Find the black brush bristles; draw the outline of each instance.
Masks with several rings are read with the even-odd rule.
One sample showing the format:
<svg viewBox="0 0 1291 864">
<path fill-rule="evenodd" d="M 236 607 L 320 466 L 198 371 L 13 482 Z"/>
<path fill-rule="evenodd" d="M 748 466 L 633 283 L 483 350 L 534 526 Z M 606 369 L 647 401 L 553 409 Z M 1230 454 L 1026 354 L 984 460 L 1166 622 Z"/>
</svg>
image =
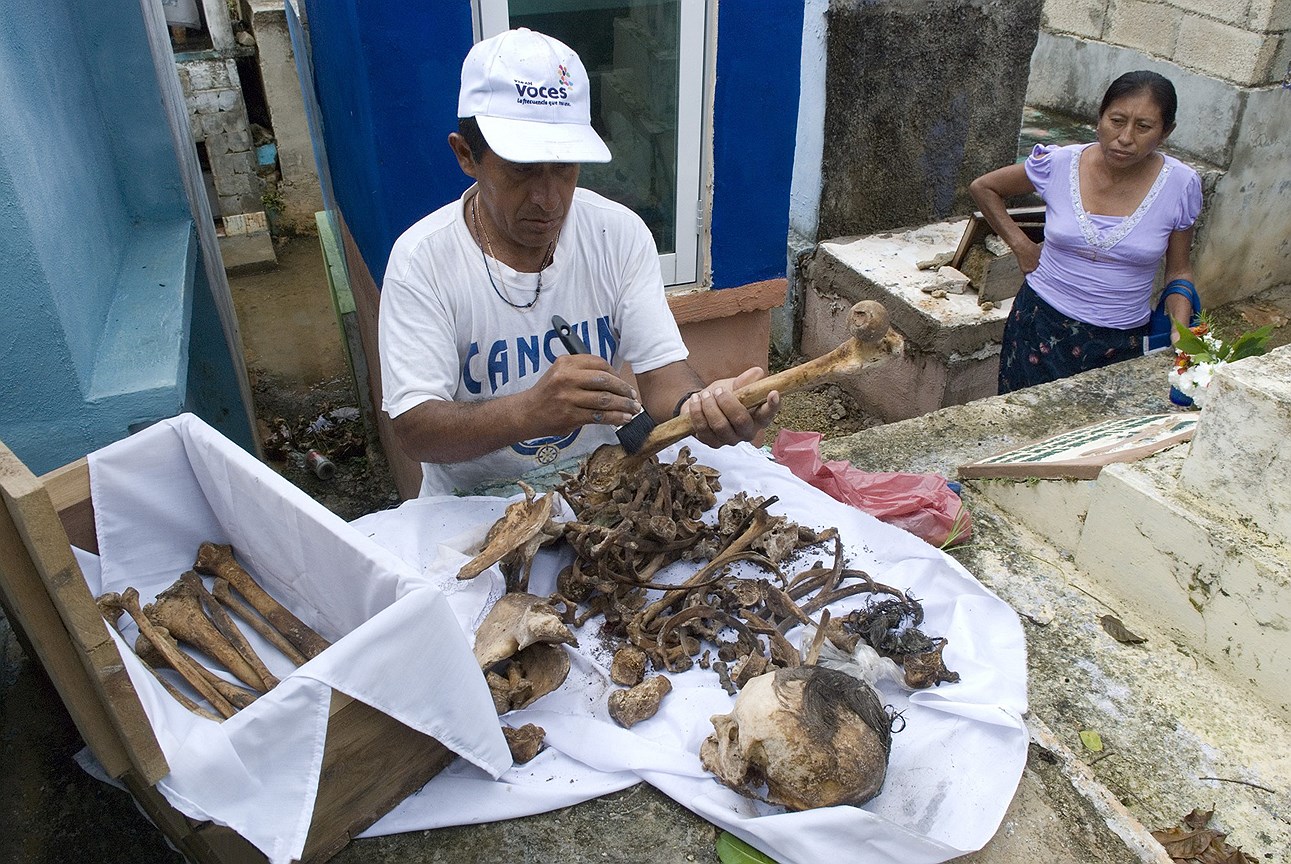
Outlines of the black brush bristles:
<svg viewBox="0 0 1291 864">
<path fill-rule="evenodd" d="M 647 438 L 656 425 L 655 420 L 643 409 L 625 425 L 616 428 L 616 435 L 621 445 L 629 455 L 634 454 L 642 448 Z M 590 354 L 590 351 L 574 329 L 561 316 L 555 315 L 551 318 L 553 328 L 570 354 Z"/>
<path fill-rule="evenodd" d="M 632 455 L 641 450 L 650 434 L 657 425 L 651 416 L 643 409 L 631 421 L 616 429 L 616 435 L 621 445 L 627 454 Z"/>
</svg>

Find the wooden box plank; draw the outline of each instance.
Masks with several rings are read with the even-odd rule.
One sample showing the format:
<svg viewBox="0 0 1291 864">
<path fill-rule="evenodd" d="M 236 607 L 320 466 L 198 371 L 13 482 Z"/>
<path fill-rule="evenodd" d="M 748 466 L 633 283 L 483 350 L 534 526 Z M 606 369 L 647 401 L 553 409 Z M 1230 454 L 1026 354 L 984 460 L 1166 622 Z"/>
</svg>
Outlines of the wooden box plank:
<svg viewBox="0 0 1291 864">
<path fill-rule="evenodd" d="M 4 506 L 0 522 L 0 577 L 7 615 L 33 650 L 59 692 L 80 733 L 109 774 L 117 778 L 132 767 L 152 783 L 170 771 L 133 687 L 122 688 L 123 664 L 85 582 L 49 496 L 43 485 L 7 448 L 0 444 L 0 492 Z"/>
<path fill-rule="evenodd" d="M 72 553 L 71 544 L 97 552 L 87 461 L 83 459 L 37 478 L 0 442 L 0 603 L 24 648 L 47 671 L 86 743 L 110 775 L 121 780 L 147 815 L 187 859 L 198 864 L 262 863 L 267 859 L 254 845 L 228 827 L 192 820 L 173 807 L 154 785 L 170 770 L 119 654 Z M 334 690 L 313 816 L 301 861 L 321 864 L 450 763 L 456 755 L 437 740 L 408 727 L 376 709 Z"/>
</svg>

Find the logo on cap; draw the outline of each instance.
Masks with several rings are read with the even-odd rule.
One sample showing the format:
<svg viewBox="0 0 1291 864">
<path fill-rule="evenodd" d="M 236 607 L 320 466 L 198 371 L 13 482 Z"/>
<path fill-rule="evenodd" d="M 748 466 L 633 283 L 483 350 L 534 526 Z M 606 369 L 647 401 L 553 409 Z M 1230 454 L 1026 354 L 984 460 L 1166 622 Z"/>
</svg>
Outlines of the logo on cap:
<svg viewBox="0 0 1291 864">
<path fill-rule="evenodd" d="M 569 90 L 572 86 L 572 82 L 568 82 L 562 77 L 561 82 L 563 86 L 553 86 L 535 83 L 527 80 L 513 79 L 518 96 L 517 101 L 521 104 L 550 105 L 558 105 L 569 106 Z"/>
<path fill-rule="evenodd" d="M 559 79 L 562 85 L 568 88 L 573 88 L 572 80 L 569 76 L 568 70 L 565 65 L 559 63 L 558 67 Z"/>
</svg>

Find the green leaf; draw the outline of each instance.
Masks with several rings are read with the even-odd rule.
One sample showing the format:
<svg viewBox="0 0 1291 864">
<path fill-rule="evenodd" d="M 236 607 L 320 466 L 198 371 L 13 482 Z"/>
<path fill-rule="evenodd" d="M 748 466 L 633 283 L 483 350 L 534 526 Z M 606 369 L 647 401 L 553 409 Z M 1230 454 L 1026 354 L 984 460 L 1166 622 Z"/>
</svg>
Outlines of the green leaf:
<svg viewBox="0 0 1291 864">
<path fill-rule="evenodd" d="M 1091 730 L 1080 730 L 1079 735 L 1080 739 L 1084 747 L 1092 752 L 1100 752 L 1104 749 L 1101 737 L 1097 731 Z"/>
<path fill-rule="evenodd" d="M 1175 345 L 1176 348 L 1192 355 L 1207 351 L 1205 343 L 1185 325 L 1172 318 L 1173 325 L 1179 337 Z"/>
<path fill-rule="evenodd" d="M 1267 342 L 1273 330 L 1273 325 L 1269 324 L 1240 336 L 1233 345 L 1230 353 L 1229 360 L 1234 361 L 1265 353 Z"/>
<path fill-rule="evenodd" d="M 715 847 L 720 861 L 724 864 L 776 864 L 776 862 L 748 844 L 728 832 L 722 832 Z"/>
</svg>

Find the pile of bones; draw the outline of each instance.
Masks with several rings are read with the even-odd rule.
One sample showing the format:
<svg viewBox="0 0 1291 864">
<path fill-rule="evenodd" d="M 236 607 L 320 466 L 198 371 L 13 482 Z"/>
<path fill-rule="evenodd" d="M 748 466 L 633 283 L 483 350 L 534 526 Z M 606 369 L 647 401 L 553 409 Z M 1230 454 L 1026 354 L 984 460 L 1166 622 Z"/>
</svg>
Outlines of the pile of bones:
<svg viewBox="0 0 1291 864">
<path fill-rule="evenodd" d="M 491 528 L 480 551 L 457 575 L 466 580 L 499 562 L 509 590 L 484 620 L 476 636 L 476 654 L 500 714 L 525 706 L 562 684 L 571 666 L 561 644 L 577 644 L 572 630 L 601 615 L 600 635 L 614 646 L 610 677 L 624 688 L 610 694 L 608 708 L 615 721 L 626 727 L 653 716 L 671 687 L 667 674 L 698 666 L 712 670 L 727 691 L 738 696 L 731 714 L 713 716 L 714 731 L 701 746 L 701 763 L 723 783 L 742 794 L 795 810 L 845 803 L 858 805 L 880 792 L 893 733 L 900 730 L 900 716 L 882 704 L 869 683 L 818 664 L 822 650 L 836 657 L 864 657 L 869 668 L 884 671 L 908 690 L 959 680 L 941 661 L 945 640 L 922 633 L 923 610 L 915 598 L 844 565 L 843 543 L 836 529 L 812 530 L 771 512 L 777 499 L 731 495 L 710 523 L 702 518 L 717 504 L 718 471 L 699 464 L 683 446 L 670 464 L 649 457 L 634 471 L 622 470 L 619 447 L 600 449 L 558 487 L 574 513 L 572 520 L 553 520 L 554 492 L 538 496 L 530 487 Z M 525 592 L 536 550 L 562 538 L 574 548 L 575 560 L 558 575 L 556 591 L 545 599 Z M 508 735 L 518 762 L 540 750 L 544 730 L 528 725 Z M 694 574 L 680 584 L 658 584 L 656 574 L 679 559 L 698 563 Z M 864 606 L 832 620 L 827 606 L 854 595 L 869 595 Z M 794 574 L 784 569 L 815 547 L 833 554 Z M 785 636 L 800 624 L 812 637 L 800 652 Z M 748 562 L 766 575 L 752 579 L 732 572 L 736 562 Z"/>
</svg>

